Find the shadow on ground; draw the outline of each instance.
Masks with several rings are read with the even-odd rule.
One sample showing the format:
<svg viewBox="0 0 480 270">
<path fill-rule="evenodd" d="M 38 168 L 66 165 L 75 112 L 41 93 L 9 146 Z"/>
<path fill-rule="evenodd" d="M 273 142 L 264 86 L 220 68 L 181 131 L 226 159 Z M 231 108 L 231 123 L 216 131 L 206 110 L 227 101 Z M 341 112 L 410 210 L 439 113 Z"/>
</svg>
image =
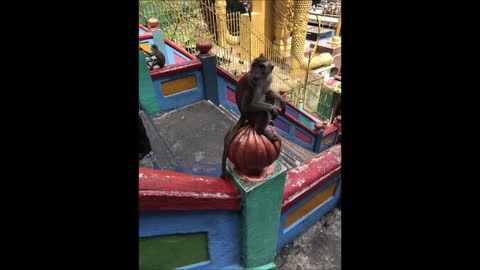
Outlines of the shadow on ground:
<svg viewBox="0 0 480 270">
<path fill-rule="evenodd" d="M 304 269 L 327 270 L 341 270 L 341 211 L 335 208 L 324 216 L 316 223 L 292 242 L 283 247 L 276 257 L 275 262 L 278 270 L 299 270 Z"/>
</svg>

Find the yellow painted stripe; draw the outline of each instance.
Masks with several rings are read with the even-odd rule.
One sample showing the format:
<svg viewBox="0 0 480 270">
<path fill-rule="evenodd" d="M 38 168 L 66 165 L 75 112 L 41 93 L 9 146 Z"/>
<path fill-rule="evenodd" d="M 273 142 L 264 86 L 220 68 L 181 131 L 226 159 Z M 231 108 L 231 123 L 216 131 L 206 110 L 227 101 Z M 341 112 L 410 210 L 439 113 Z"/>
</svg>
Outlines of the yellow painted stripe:
<svg viewBox="0 0 480 270">
<path fill-rule="evenodd" d="M 140 43 L 139 46 L 143 49 L 148 52 L 151 52 L 149 43 L 147 42 L 143 43 Z"/>
<path fill-rule="evenodd" d="M 196 77 L 194 74 L 188 76 L 179 78 L 173 80 L 167 81 L 161 83 L 161 88 L 162 86 L 164 96 L 167 96 L 176 93 L 194 88 L 197 86 Z"/>
<path fill-rule="evenodd" d="M 322 145 L 324 145 L 328 143 L 333 139 L 333 135 L 328 135 L 328 136 L 322 139 L 321 144 Z"/>
<path fill-rule="evenodd" d="M 321 204 L 333 195 L 335 191 L 339 181 L 334 181 L 336 182 L 330 184 L 320 192 L 295 210 L 288 214 L 286 218 L 285 224 L 285 228 L 287 227 L 299 219 L 307 214 L 316 207 Z"/>
</svg>

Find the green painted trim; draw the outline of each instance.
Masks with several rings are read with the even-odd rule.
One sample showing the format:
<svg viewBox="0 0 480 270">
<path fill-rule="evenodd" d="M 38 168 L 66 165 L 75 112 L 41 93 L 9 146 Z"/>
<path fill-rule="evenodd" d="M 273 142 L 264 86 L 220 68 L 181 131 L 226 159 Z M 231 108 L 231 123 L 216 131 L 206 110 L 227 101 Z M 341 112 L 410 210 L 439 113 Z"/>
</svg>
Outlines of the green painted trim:
<svg viewBox="0 0 480 270">
<path fill-rule="evenodd" d="M 208 249 L 207 233 L 193 233 L 189 234 L 185 234 L 165 235 L 149 237 L 143 237 L 139 239 L 139 270 L 170 269 L 177 267 L 198 263 L 209 260 Z"/>
<path fill-rule="evenodd" d="M 227 172 L 231 175 L 240 191 L 241 195 L 241 218 L 240 222 L 241 244 L 241 263 L 243 268 L 266 269 L 276 269 L 273 262 L 276 254 L 276 246 L 280 224 L 281 208 L 287 172 L 286 168 L 277 161 L 275 161 L 276 168 L 274 174 L 269 178 L 260 182 L 250 182 L 240 179 L 227 167 Z M 271 268 L 261 268 L 267 266 Z"/>
<path fill-rule="evenodd" d="M 276 268 L 276 267 L 275 263 L 271 262 L 273 263 L 269 263 L 258 267 L 254 267 L 244 268 L 242 269 L 255 270 L 275 270 Z"/>
<path fill-rule="evenodd" d="M 159 114 L 160 110 L 155 93 L 152 81 L 145 57 L 144 53 L 141 51 L 139 51 L 139 100 L 142 107 L 148 114 L 152 115 Z"/>
</svg>

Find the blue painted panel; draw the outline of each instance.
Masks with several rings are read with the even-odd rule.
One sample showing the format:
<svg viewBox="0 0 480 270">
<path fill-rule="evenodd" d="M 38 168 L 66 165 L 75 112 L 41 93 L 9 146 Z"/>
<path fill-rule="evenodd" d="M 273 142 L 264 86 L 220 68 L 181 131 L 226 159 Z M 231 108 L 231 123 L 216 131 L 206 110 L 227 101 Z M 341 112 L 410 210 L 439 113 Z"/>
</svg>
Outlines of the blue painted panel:
<svg viewBox="0 0 480 270">
<path fill-rule="evenodd" d="M 141 211 L 139 214 L 139 237 L 162 235 L 181 233 L 208 232 L 209 263 L 202 262 L 194 265 L 183 266 L 182 268 L 191 269 L 216 269 L 228 267 L 235 269 L 235 266 L 240 264 L 240 248 L 239 215 L 239 211 L 215 210 L 201 210 L 197 211 Z"/>
<path fill-rule="evenodd" d="M 280 135 L 308 149 L 312 150 L 314 144 L 315 138 L 303 128 L 298 126 L 294 123 L 286 118 L 280 115 L 277 117 L 290 125 L 290 128 L 288 133 L 284 131 L 277 127 L 277 131 L 279 131 Z M 297 128 L 302 131 L 308 136 L 312 138 L 312 142 L 313 143 L 309 144 L 295 137 L 295 129 Z"/>
<path fill-rule="evenodd" d="M 295 239 L 295 238 L 306 230 L 320 219 L 324 215 L 329 211 L 333 209 L 337 204 L 340 198 L 341 190 L 341 174 L 332 179 L 327 182 L 326 185 L 323 185 L 318 189 L 299 201 L 292 207 L 283 213 L 282 213 L 280 222 L 279 235 L 277 242 L 277 253 L 284 246 Z M 333 196 L 332 196 L 320 205 L 311 210 L 310 212 L 298 220 L 293 223 L 288 227 L 284 228 L 285 224 L 286 216 L 290 213 L 295 210 L 320 192 L 330 184 L 337 180 L 340 181 Z"/>
<path fill-rule="evenodd" d="M 298 119 L 299 113 L 295 110 L 289 105 L 287 103 L 286 109 L 286 113 L 287 113 L 291 116 L 296 119 Z"/>
<path fill-rule="evenodd" d="M 233 90 L 235 91 L 236 89 L 236 85 L 230 82 L 230 80 L 225 79 L 223 76 L 217 73 L 217 82 L 219 93 L 219 104 L 220 104 L 226 108 L 233 111 L 238 115 L 240 115 L 240 112 L 236 104 L 232 104 L 227 98 L 227 86 Z"/>
<path fill-rule="evenodd" d="M 167 43 L 165 43 L 166 53 L 166 63 L 169 64 L 175 64 L 173 52 L 174 54 L 174 52 L 179 56 L 185 60 L 188 61 L 193 60 L 189 58 L 182 53 L 172 47 Z"/>
<path fill-rule="evenodd" d="M 156 95 L 157 95 L 160 111 L 167 111 L 197 102 L 204 99 L 204 94 L 203 81 L 201 71 L 201 69 L 194 69 L 183 72 L 176 73 L 165 77 L 157 78 L 152 81 Z M 175 79 L 181 77 L 192 75 L 193 73 L 196 77 L 197 86 L 195 88 L 166 96 L 164 96 L 161 87 L 161 82 L 163 82 Z"/>
<path fill-rule="evenodd" d="M 335 131 L 331 133 L 327 136 L 333 136 L 333 139 L 329 142 L 325 144 L 320 146 L 320 152 L 321 152 L 330 147 L 334 144 L 335 140 L 335 138 L 337 131 Z M 325 137 L 327 137 L 326 135 Z"/>
<path fill-rule="evenodd" d="M 139 34 L 145 33 L 146 31 L 139 27 Z"/>
</svg>

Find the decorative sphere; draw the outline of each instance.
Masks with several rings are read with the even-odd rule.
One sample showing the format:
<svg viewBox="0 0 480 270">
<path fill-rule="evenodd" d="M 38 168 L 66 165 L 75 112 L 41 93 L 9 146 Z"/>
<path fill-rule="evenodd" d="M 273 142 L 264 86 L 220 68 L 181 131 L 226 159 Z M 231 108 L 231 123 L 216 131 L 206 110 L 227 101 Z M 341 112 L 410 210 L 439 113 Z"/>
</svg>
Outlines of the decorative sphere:
<svg viewBox="0 0 480 270">
<path fill-rule="evenodd" d="M 337 124 L 341 124 L 341 115 L 339 115 L 335 117 L 336 122 Z"/>
<path fill-rule="evenodd" d="M 212 42 L 208 40 L 201 40 L 196 43 L 196 49 L 200 51 L 200 54 L 204 55 L 209 53 L 209 52 L 212 47 Z"/>
<path fill-rule="evenodd" d="M 277 136 L 278 140 L 272 143 L 265 135 L 260 135 L 251 125 L 244 125 L 237 133 L 232 140 L 228 149 L 227 156 L 233 165 L 233 169 L 238 176 L 247 176 L 246 180 L 255 181 L 260 181 L 268 175 L 267 168 L 271 174 L 273 171 L 271 166 L 274 162 L 279 157 L 281 149 L 281 138 L 277 130 L 271 126 L 267 126 L 267 129 L 270 129 Z M 256 180 L 250 179 L 247 177 L 260 177 Z M 226 138 L 231 131 L 231 127 L 225 137 Z"/>
<path fill-rule="evenodd" d="M 324 128 L 324 124 L 323 123 L 317 122 L 318 123 L 314 123 L 316 124 L 314 125 L 316 130 L 320 130 Z"/>
<path fill-rule="evenodd" d="M 151 29 L 154 28 L 158 27 L 159 24 L 159 20 L 155 18 L 149 18 L 147 22 L 148 24 Z"/>
</svg>

